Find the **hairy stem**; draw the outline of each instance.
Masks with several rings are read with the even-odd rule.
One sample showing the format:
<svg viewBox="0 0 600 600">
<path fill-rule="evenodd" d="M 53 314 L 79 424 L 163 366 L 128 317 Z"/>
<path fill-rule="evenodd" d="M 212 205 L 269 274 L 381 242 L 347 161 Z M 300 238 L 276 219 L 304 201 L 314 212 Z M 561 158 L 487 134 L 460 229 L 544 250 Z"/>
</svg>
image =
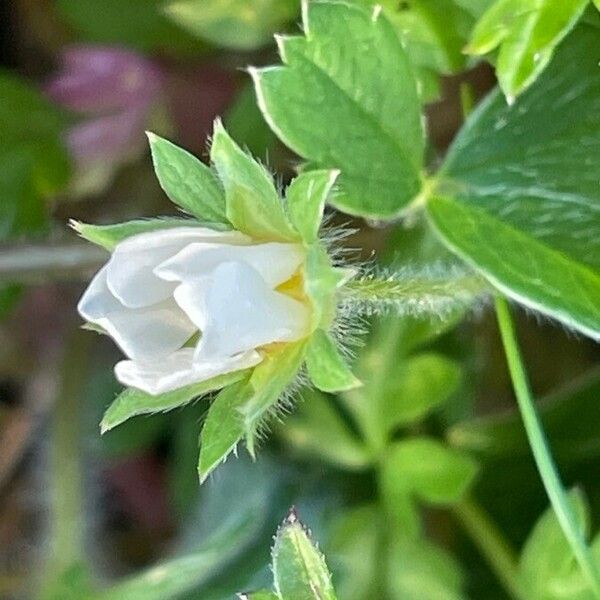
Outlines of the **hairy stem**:
<svg viewBox="0 0 600 600">
<path fill-rule="evenodd" d="M 515 393 L 525 428 L 538 470 L 549 498 L 558 520 L 578 563 L 596 598 L 600 598 L 600 574 L 574 514 L 551 454 L 532 396 L 517 340 L 514 326 L 507 301 L 501 297 L 497 297 L 495 301 L 496 312 L 509 369 Z"/>
<path fill-rule="evenodd" d="M 385 271 L 351 280 L 340 289 L 341 302 L 356 312 L 367 315 L 386 314 L 393 314 L 397 316 L 432 316 L 444 317 L 457 310 L 466 308 L 489 292 L 489 285 L 478 275 L 453 266 L 449 267 L 438 264 L 420 270 L 406 268 L 396 271 Z"/>
<path fill-rule="evenodd" d="M 453 507 L 454 513 L 474 543 L 479 549 L 509 596 L 515 600 L 527 600 L 519 577 L 515 552 L 484 510 L 474 500 L 466 499 Z"/>
</svg>

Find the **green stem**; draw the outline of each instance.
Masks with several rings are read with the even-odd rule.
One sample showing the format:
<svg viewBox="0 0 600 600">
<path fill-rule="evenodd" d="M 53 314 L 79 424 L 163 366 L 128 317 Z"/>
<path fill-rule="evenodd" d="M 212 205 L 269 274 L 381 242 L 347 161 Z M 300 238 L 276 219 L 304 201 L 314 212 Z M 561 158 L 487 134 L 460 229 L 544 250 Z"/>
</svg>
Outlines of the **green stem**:
<svg viewBox="0 0 600 600">
<path fill-rule="evenodd" d="M 453 511 L 469 535 L 486 559 L 499 580 L 510 597 L 516 600 L 527 600 L 519 577 L 515 553 L 496 526 L 482 508 L 477 503 L 470 499 L 466 499 L 453 507 Z"/>
<path fill-rule="evenodd" d="M 514 326 L 507 301 L 501 297 L 496 297 L 495 304 L 497 317 L 513 386 L 531 448 L 543 483 L 558 520 L 578 563 L 596 598 L 600 598 L 600 574 L 574 514 L 552 458 L 546 438 L 538 416 L 530 390 L 527 376 L 521 357 Z"/>
</svg>

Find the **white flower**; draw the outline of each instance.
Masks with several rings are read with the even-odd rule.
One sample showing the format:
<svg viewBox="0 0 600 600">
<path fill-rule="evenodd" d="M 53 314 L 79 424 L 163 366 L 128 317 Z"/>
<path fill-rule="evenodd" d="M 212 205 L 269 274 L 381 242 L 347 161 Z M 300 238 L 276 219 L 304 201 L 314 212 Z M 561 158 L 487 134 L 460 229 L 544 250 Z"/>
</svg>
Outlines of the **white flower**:
<svg viewBox="0 0 600 600">
<path fill-rule="evenodd" d="M 310 312 L 305 304 L 277 290 L 297 273 L 304 261 L 304 250 L 301 245 L 290 243 L 259 243 L 237 231 L 220 232 L 202 227 L 191 226 L 164 229 L 132 236 L 117 245 L 109 261 L 95 276 L 79 303 L 78 310 L 86 320 L 103 328 L 129 357 L 115 366 L 116 377 L 124 384 L 156 395 L 233 371 L 255 366 L 263 359 L 263 346 L 276 342 L 291 342 L 309 335 Z"/>
</svg>

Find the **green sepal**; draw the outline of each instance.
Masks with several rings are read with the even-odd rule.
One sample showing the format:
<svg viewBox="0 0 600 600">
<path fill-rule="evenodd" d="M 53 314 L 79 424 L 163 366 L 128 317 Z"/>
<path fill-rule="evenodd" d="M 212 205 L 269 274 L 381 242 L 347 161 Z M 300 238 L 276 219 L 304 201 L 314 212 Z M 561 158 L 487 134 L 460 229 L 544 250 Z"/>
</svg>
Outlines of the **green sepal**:
<svg viewBox="0 0 600 600">
<path fill-rule="evenodd" d="M 287 217 L 271 176 L 266 169 L 241 149 L 226 132 L 221 122 L 218 119 L 215 123 L 210 156 L 225 189 L 227 219 L 233 224 L 234 228 L 258 240 L 297 241 L 299 236 L 292 227 Z"/>
<path fill-rule="evenodd" d="M 199 483 L 203 483 L 216 467 L 225 460 L 235 448 L 242 437 L 244 432 L 239 410 L 243 402 L 249 397 L 251 392 L 247 378 L 222 390 L 211 404 L 200 435 L 200 449 L 198 467 Z"/>
<path fill-rule="evenodd" d="M 311 243 L 316 241 L 321 223 L 325 204 L 340 172 L 335 170 L 304 171 L 293 180 L 287 190 L 286 197 L 289 216 L 293 225 L 300 234 L 305 243 Z"/>
<path fill-rule="evenodd" d="M 253 371 L 249 381 L 251 392 L 249 399 L 242 405 L 240 411 L 242 415 L 247 448 L 250 454 L 254 457 L 255 453 L 256 435 L 261 422 L 267 414 L 276 404 L 288 386 L 294 379 L 301 367 L 305 357 L 307 344 L 305 340 L 287 345 L 283 349 L 265 358 Z"/>
<path fill-rule="evenodd" d="M 200 437 L 200 450 L 198 471 L 201 482 L 205 481 L 208 476 L 219 464 L 223 462 L 245 436 L 250 454 L 254 453 L 256 431 L 262 418 L 275 404 L 301 366 L 304 356 L 305 342 L 288 344 L 280 350 L 269 355 L 253 369 L 250 376 L 221 391 L 210 407 Z"/>
<path fill-rule="evenodd" d="M 214 230 L 228 231 L 230 227 L 222 224 L 212 223 L 202 223 L 192 219 L 165 217 L 159 218 L 134 220 L 116 224 L 106 225 L 92 225 L 73 220 L 70 221 L 70 226 L 83 238 L 110 251 L 114 250 L 118 243 L 132 236 L 140 234 L 164 229 L 180 227 L 200 227 L 204 226 Z"/>
<path fill-rule="evenodd" d="M 149 140 L 155 172 L 162 188 L 170 200 L 192 215 L 204 222 L 215 222 L 230 225 L 226 215 L 225 198 L 223 190 L 214 172 L 207 166 L 190 153 L 167 140 L 148 131 L 147 135 Z"/>
<path fill-rule="evenodd" d="M 352 389 L 361 385 L 360 381 L 355 377 L 338 350 L 334 341 L 328 333 L 322 329 L 317 329 L 312 335 L 308 345 L 306 356 L 306 364 L 309 376 L 316 387 L 323 391 L 333 393 Z"/>
<path fill-rule="evenodd" d="M 336 600 L 336 595 L 332 583 L 331 576 L 323 556 L 311 540 L 306 530 L 298 519 L 296 513 L 292 510 L 278 531 L 276 536 L 272 554 L 272 568 L 276 591 L 281 600 Z"/>
<path fill-rule="evenodd" d="M 180 407 L 212 391 L 223 388 L 241 379 L 247 374 L 247 370 L 241 370 L 222 375 L 161 394 L 157 395 L 152 395 L 134 388 L 127 388 L 117 397 L 106 411 L 101 423 L 101 433 L 106 432 L 132 417 L 143 414 L 169 411 L 175 408 Z"/>
<path fill-rule="evenodd" d="M 336 292 L 354 273 L 348 269 L 334 267 L 326 248 L 321 243 L 317 242 L 308 246 L 304 268 L 305 291 L 312 304 L 313 314 L 313 329 L 319 327 L 328 329 L 335 317 L 337 310 Z"/>
</svg>

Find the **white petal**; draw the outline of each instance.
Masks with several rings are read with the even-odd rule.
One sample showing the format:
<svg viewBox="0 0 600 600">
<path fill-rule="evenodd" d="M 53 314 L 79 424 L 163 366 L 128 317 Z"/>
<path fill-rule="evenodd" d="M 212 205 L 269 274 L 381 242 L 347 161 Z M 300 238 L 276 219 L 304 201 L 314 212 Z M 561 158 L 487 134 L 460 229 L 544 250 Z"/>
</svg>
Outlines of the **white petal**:
<svg viewBox="0 0 600 600">
<path fill-rule="evenodd" d="M 155 273 L 162 278 L 169 281 L 185 281 L 190 278 L 196 278 L 208 275 L 220 264 L 224 262 L 244 262 L 258 271 L 269 287 L 273 288 L 291 278 L 295 272 L 305 259 L 304 249 L 299 244 L 273 243 L 258 244 L 242 246 L 207 243 L 191 243 L 175 255 L 161 264 L 155 269 Z"/>
<path fill-rule="evenodd" d="M 204 331 L 207 325 L 208 319 L 206 301 L 207 294 L 212 284 L 212 277 L 205 277 L 197 279 L 191 279 L 183 282 L 174 290 L 174 298 L 179 306 L 200 331 Z"/>
<path fill-rule="evenodd" d="M 172 298 L 151 306 L 135 309 L 125 307 L 112 294 L 107 284 L 107 266 L 105 265 L 93 279 L 78 304 L 78 310 L 85 319 L 102 327 L 117 343 L 128 357 L 135 359 L 155 358 L 168 355 L 181 347 L 198 330 Z"/>
<path fill-rule="evenodd" d="M 257 271 L 246 263 L 238 262 L 222 263 L 214 272 L 212 283 L 205 296 L 206 323 L 196 353 L 198 359 L 229 356 L 274 342 L 286 342 L 298 340 L 307 335 L 309 324 L 309 311 L 303 304 L 283 294 L 270 289 Z M 200 287 L 197 295 L 202 296 L 204 288 Z M 192 307 L 181 306 L 187 312 Z"/>
<path fill-rule="evenodd" d="M 107 283 L 114 295 L 125 305 L 132 308 L 147 306 L 166 299 L 171 295 L 175 287 L 172 283 L 162 280 L 153 273 L 153 269 L 161 263 L 180 252 L 187 245 L 194 242 L 241 244 L 249 243 L 251 239 L 239 232 L 233 231 L 221 232 L 201 227 L 179 227 L 163 229 L 135 235 L 118 244 L 114 251 L 108 264 Z"/>
<path fill-rule="evenodd" d="M 160 394 L 192 384 L 207 380 L 217 376 L 234 371 L 251 367 L 259 363 L 262 359 L 259 353 L 252 351 L 218 360 L 193 361 L 194 349 L 186 348 L 173 353 L 165 358 L 158 361 L 121 361 L 115 367 L 115 373 L 118 380 L 125 385 L 133 387 L 153 395 Z"/>
</svg>

